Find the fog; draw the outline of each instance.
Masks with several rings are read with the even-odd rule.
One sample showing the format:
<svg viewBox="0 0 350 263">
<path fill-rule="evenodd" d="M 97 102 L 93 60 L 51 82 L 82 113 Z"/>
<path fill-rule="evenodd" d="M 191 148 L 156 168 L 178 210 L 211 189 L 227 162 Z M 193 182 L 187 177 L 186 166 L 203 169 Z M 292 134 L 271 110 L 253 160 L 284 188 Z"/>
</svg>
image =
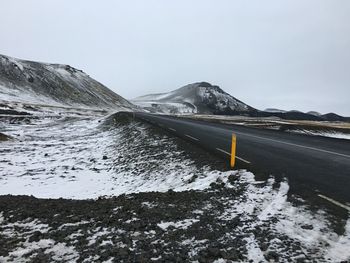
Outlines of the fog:
<svg viewBox="0 0 350 263">
<path fill-rule="evenodd" d="M 203 1 L 178 0 L 174 1 L 108 1 L 66 0 L 54 1 L 40 0 L 22 1 L 16 0 L 6 1 L 2 0 L 1 5 L 0 28 L 1 37 L 0 53 L 19 58 L 47 62 L 69 64 L 84 71 L 116 92 L 128 99 L 150 93 L 167 92 L 192 82 L 205 81 L 218 85 L 228 93 L 250 105 L 259 109 L 272 108 L 307 111 L 314 110 L 322 113 L 333 112 L 350 116 L 350 1 L 343 0 L 327 1 L 322 0 L 254 1 Z"/>
</svg>

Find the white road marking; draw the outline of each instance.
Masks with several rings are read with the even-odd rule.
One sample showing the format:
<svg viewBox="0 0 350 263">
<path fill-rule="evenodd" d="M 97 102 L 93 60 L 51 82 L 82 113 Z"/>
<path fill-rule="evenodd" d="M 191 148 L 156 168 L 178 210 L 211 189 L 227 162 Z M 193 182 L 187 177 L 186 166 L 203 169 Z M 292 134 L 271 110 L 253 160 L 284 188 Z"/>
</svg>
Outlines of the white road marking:
<svg viewBox="0 0 350 263">
<path fill-rule="evenodd" d="M 236 156 L 235 158 L 248 164 L 250 164 L 250 162 L 240 157 Z"/>
<path fill-rule="evenodd" d="M 168 127 L 169 130 L 176 132 L 176 130 L 172 128 Z"/>
<path fill-rule="evenodd" d="M 350 207 L 337 201 L 333 199 L 328 197 L 321 194 L 318 194 L 318 196 L 334 204 L 335 205 L 336 205 L 350 212 Z"/>
<path fill-rule="evenodd" d="M 196 141 L 198 141 L 200 140 L 196 138 L 189 135 L 185 134 L 185 136 L 192 139 Z"/>
<path fill-rule="evenodd" d="M 236 156 L 235 158 L 248 164 L 252 163 L 240 157 Z M 232 155 L 226 151 L 219 148 L 217 148 L 215 149 L 221 152 L 230 156 Z"/>
<path fill-rule="evenodd" d="M 244 133 L 239 132 L 235 132 L 236 134 L 240 134 L 243 135 L 260 139 L 271 141 L 288 145 L 304 148 L 313 150 L 323 152 L 332 154 L 337 155 L 344 157 L 350 158 L 350 155 L 343 154 L 331 151 L 321 149 L 307 146 L 305 146 L 297 144 L 280 141 L 268 138 L 261 137 L 259 136 L 251 135 Z"/>
<path fill-rule="evenodd" d="M 219 148 L 217 148 L 215 149 L 226 154 L 230 156 L 231 156 L 231 154 Z"/>
</svg>

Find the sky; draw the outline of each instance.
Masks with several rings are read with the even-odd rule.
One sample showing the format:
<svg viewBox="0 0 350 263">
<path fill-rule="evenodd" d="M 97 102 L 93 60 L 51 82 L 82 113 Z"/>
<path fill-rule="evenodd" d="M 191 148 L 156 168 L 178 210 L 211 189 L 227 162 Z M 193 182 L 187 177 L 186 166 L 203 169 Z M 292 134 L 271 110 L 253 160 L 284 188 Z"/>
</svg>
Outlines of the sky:
<svg viewBox="0 0 350 263">
<path fill-rule="evenodd" d="M 83 70 L 91 76 L 122 96 L 129 99 L 145 94 L 167 92 L 193 82 L 206 81 L 219 86 L 233 96 L 258 109 L 275 108 L 290 110 L 329 112 L 350 116 L 350 0 L 248 0 L 175 0 L 129 0 L 125 1 L 113 0 L 92 1 L 88 0 L 0 0 L 1 11 L 0 22 L 0 54 L 36 61 L 67 64 Z"/>
</svg>

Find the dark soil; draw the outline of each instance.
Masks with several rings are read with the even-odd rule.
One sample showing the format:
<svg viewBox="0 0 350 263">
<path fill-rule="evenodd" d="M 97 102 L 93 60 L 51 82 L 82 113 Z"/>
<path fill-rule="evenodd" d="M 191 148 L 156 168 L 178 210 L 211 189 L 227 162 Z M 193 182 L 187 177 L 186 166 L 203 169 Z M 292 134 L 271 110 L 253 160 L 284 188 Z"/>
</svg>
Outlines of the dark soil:
<svg viewBox="0 0 350 263">
<path fill-rule="evenodd" d="M 5 134 L 0 132 L 0 143 L 2 141 L 6 141 L 11 139 L 11 137 Z"/>
<path fill-rule="evenodd" d="M 74 262 L 103 262 L 107 260 L 114 262 L 213 262 L 218 259 L 224 259 L 228 262 L 235 262 L 239 261 L 248 262 L 247 240 L 253 235 L 266 261 L 274 262 L 285 261 L 293 258 L 298 262 L 312 261 L 316 258 L 320 248 L 315 248 L 311 250 L 303 248 L 300 242 L 292 239 L 285 235 L 276 233 L 268 226 L 279 220 L 273 217 L 268 221 L 254 225 L 255 217 L 245 218 L 244 213 L 237 216 L 227 214 L 230 204 L 226 200 L 236 200 L 243 194 L 239 188 L 225 188 L 222 183 L 212 184 L 211 189 L 204 191 L 191 191 L 179 192 L 169 191 L 165 193 L 154 192 L 133 194 L 110 198 L 102 198 L 95 200 L 39 199 L 28 196 L 0 196 L 0 255 L 0 262 L 2 257 L 14 262 L 13 251 L 23 248 L 24 244 L 36 244 L 41 240 L 53 240 L 55 245 L 63 244 L 74 249 L 78 255 L 74 258 Z M 22 256 L 29 262 L 64 262 L 68 260 L 64 258 L 57 260 L 57 256 L 42 248 L 30 249 Z M 31 222 L 47 225 L 46 229 L 30 229 L 24 225 Z M 312 229 L 311 225 L 305 225 L 302 229 Z M 272 243 L 278 239 L 279 245 Z M 236 179 L 230 178 L 233 183 Z"/>
<path fill-rule="evenodd" d="M 197 260 L 201 262 L 212 262 L 216 259 L 222 258 L 234 261 L 246 259 L 244 235 L 224 242 L 219 241 L 225 234 L 229 228 L 239 227 L 243 223 L 238 218 L 226 223 L 216 219 L 216 212 L 223 210 L 223 205 L 217 200 L 218 190 L 213 190 L 206 192 L 195 191 L 179 192 L 169 191 L 165 193 L 143 193 L 107 199 L 89 200 L 41 199 L 27 196 L 0 196 L 0 208 L 7 223 L 13 223 L 37 219 L 44 224 L 48 224 L 51 230 L 45 234 L 37 230 L 24 237 L 32 243 L 41 239 L 52 239 L 56 242 L 65 243 L 70 246 L 74 246 L 79 253 L 78 263 L 94 255 L 99 255 L 98 263 L 112 258 L 114 262 L 148 262 L 152 259 L 159 258 L 154 262 L 186 262 L 190 260 Z M 10 252 L 23 241 L 23 236 L 0 236 L 0 256 L 8 256 Z M 186 229 L 176 228 L 171 226 L 165 230 L 158 226 L 161 222 L 177 222 L 188 218 L 198 220 Z M 109 233 L 97 238 L 95 243 L 89 244 L 91 233 L 104 228 L 111 229 Z M 46 259 L 37 261 L 38 250 L 25 256 L 33 262 L 50 262 L 52 258 L 46 255 Z M 230 190 L 220 189 L 220 195 L 234 198 L 237 193 Z M 196 240 L 205 240 L 204 244 L 198 246 L 199 252 L 191 257 L 191 252 L 196 246 Z M 207 211 L 202 208 L 211 203 L 217 208 L 213 211 Z M 78 231 L 83 234 L 72 240 L 66 238 Z M 89 223 L 62 227 L 67 223 L 73 224 L 85 221 Z M 120 244 L 120 247 L 108 243 L 103 246 L 104 241 L 112 241 L 112 244 Z M 118 229 L 120 233 L 115 233 L 112 229 Z M 194 213 L 196 210 L 204 212 L 198 214 Z M 0 232 L 5 228 L 0 228 Z"/>
<path fill-rule="evenodd" d="M 18 111 L 10 109 L 0 109 L 0 115 L 33 115 L 29 113 L 28 112 Z"/>
</svg>

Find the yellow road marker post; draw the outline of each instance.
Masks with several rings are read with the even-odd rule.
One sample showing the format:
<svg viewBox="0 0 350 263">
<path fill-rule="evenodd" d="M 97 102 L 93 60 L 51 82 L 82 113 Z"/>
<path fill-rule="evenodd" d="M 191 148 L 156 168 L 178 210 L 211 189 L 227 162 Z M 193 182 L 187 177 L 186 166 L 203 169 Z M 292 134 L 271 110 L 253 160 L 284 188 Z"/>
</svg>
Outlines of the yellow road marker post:
<svg viewBox="0 0 350 263">
<path fill-rule="evenodd" d="M 232 134 L 231 150 L 231 155 L 230 164 L 231 168 L 234 168 L 235 164 L 236 150 L 236 135 L 234 134 Z"/>
</svg>

